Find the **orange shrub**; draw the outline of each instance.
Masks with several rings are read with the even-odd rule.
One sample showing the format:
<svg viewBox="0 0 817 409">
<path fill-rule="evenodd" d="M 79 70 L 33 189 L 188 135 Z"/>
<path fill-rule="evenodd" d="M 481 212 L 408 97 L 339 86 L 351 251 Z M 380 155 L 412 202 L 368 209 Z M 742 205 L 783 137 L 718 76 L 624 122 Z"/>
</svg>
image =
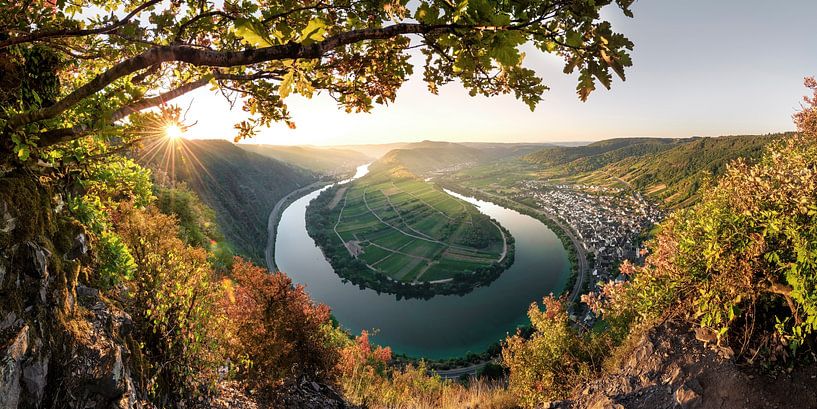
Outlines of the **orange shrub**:
<svg viewBox="0 0 817 409">
<path fill-rule="evenodd" d="M 225 309 L 235 336 L 233 340 L 233 354 L 236 359 L 244 362 L 242 376 L 254 384 L 270 386 L 288 376 L 308 375 L 327 380 L 333 379 L 333 369 L 339 360 L 338 351 L 333 342 L 329 308 L 324 305 L 315 304 L 300 285 L 295 285 L 283 272 L 272 273 L 236 256 L 231 275 L 234 282 L 231 293 L 225 301 Z"/>
</svg>

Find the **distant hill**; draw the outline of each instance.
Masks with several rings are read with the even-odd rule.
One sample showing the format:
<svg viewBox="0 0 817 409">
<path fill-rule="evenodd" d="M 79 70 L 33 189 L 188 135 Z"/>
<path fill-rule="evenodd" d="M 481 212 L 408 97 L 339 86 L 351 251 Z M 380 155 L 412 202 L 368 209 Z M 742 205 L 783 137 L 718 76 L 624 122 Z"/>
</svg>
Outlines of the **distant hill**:
<svg viewBox="0 0 817 409">
<path fill-rule="evenodd" d="M 354 150 L 328 147 L 296 146 L 264 145 L 258 144 L 239 144 L 241 148 L 261 155 L 282 161 L 312 171 L 323 173 L 333 173 L 353 171 L 358 166 L 372 161 L 373 159 L 365 154 Z"/>
<path fill-rule="evenodd" d="M 524 155 L 539 151 L 543 149 L 555 145 L 548 143 L 504 143 L 482 142 L 464 142 L 459 144 L 471 148 L 477 149 L 484 152 L 486 159 L 498 159 L 508 157 L 515 157 Z"/>
<path fill-rule="evenodd" d="M 697 201 L 699 188 L 711 177 L 723 174 L 728 164 L 738 158 L 745 158 L 750 161 L 758 159 L 766 145 L 783 134 L 767 135 L 725 136 L 720 137 L 692 138 L 658 154 L 648 154 L 630 157 L 605 166 L 599 169 L 595 174 L 615 175 L 633 186 L 662 201 L 669 207 L 685 207 Z"/>
<path fill-rule="evenodd" d="M 176 149 L 172 158 L 162 158 L 160 154 L 146 165 L 160 173 L 175 174 L 175 180 L 186 182 L 216 214 L 216 221 L 225 237 L 237 253 L 264 265 L 264 251 L 267 240 L 267 222 L 269 213 L 279 199 L 297 188 L 314 182 L 317 178 L 315 174 L 273 159 L 240 148 L 235 144 L 221 140 L 197 141 L 184 141 L 184 149 Z M 169 159 L 175 160 L 175 172 L 167 165 Z"/>
<path fill-rule="evenodd" d="M 418 174 L 441 169 L 454 167 L 458 165 L 478 162 L 486 157 L 485 152 L 456 143 L 444 142 L 425 141 L 406 145 L 402 148 L 393 150 L 382 156 L 373 166 L 372 170 L 383 168 L 392 168 L 400 166 L 404 167 L 410 171 Z"/>
<path fill-rule="evenodd" d="M 720 137 L 698 137 L 682 139 L 658 138 L 624 138 L 607 140 L 576 147 L 549 147 L 525 156 L 524 160 L 537 166 L 542 175 L 549 178 L 569 178 L 579 182 L 599 183 L 603 180 L 627 183 L 671 208 L 684 207 L 695 202 L 698 197 L 698 190 L 709 176 L 722 174 L 729 162 L 741 157 L 751 160 L 758 158 L 764 146 L 784 134 L 766 135 L 724 136 Z"/>
<path fill-rule="evenodd" d="M 551 167 L 563 165 L 567 173 L 584 172 L 597 169 L 605 165 L 630 157 L 654 154 L 667 150 L 684 141 L 679 139 L 659 138 L 619 138 L 595 142 L 587 145 L 571 147 L 554 146 L 543 149 L 525 156 L 525 160 L 542 166 Z"/>
<path fill-rule="evenodd" d="M 344 145 L 333 146 L 330 148 L 349 150 L 355 151 L 361 153 L 366 156 L 377 159 L 381 157 L 392 150 L 403 148 L 410 143 L 398 142 L 397 143 L 375 144 Z"/>
</svg>

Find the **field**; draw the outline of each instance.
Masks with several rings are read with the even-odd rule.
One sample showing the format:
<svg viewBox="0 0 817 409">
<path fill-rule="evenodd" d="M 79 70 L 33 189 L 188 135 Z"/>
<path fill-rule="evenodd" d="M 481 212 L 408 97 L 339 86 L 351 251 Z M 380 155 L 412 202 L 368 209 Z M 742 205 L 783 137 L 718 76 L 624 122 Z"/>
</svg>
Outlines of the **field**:
<svg viewBox="0 0 817 409">
<path fill-rule="evenodd" d="M 403 178 L 381 177 L 374 175 L 354 182 L 340 194 L 344 196 L 339 201 L 340 210 L 332 231 L 349 247 L 353 243 L 359 245 L 362 251 L 349 251 L 367 265 L 369 269 L 398 281 L 408 283 L 449 280 L 458 274 L 468 274 L 501 261 L 506 253 L 506 246 L 501 229 L 470 204 L 453 197 L 431 184 L 416 178 Z"/>
</svg>

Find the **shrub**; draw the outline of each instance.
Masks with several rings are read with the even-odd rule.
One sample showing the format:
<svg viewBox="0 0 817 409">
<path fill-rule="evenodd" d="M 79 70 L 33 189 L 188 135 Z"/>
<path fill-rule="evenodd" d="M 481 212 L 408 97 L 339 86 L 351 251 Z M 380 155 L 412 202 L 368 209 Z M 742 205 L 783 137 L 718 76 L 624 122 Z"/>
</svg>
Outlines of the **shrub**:
<svg viewBox="0 0 817 409">
<path fill-rule="evenodd" d="M 509 368 L 509 388 L 523 406 L 534 407 L 545 402 L 566 398 L 577 384 L 598 369 L 602 358 L 609 349 L 602 346 L 606 339 L 589 332 L 581 333 L 570 325 L 565 300 L 550 296 L 543 299 L 543 310 L 535 303 L 531 304 L 528 313 L 534 331 L 527 339 L 519 333 L 507 339 L 502 352 L 503 363 Z"/>
<path fill-rule="evenodd" d="M 178 236 L 177 220 L 151 207 L 141 210 L 124 203 L 114 216 L 117 231 L 129 248 L 138 269 L 128 285 L 126 308 L 134 320 L 134 333 L 150 366 L 146 386 L 158 396 L 183 397 L 196 395 L 211 385 L 216 378 L 217 367 L 224 362 L 225 322 L 217 303 L 222 297 L 221 289 L 208 264 L 206 251 L 188 246 Z"/>
<path fill-rule="evenodd" d="M 156 205 L 162 213 L 174 215 L 178 219 L 180 236 L 187 244 L 209 248 L 211 241 L 219 241 L 223 238 L 216 228 L 214 211 L 205 205 L 186 185 L 179 184 L 172 187 L 156 187 L 155 191 L 156 199 Z"/>
<path fill-rule="evenodd" d="M 236 361 L 245 362 L 242 375 L 252 383 L 262 386 L 271 386 L 288 376 L 307 376 L 330 381 L 339 358 L 328 307 L 314 303 L 300 285 L 295 286 L 284 273 L 272 273 L 236 257 L 231 275 L 234 281 L 232 293 L 226 300 L 226 313 L 235 335 L 233 342 L 233 354 Z"/>
<path fill-rule="evenodd" d="M 99 261 L 97 268 L 97 272 L 98 284 L 105 289 L 109 289 L 132 279 L 137 268 L 136 264 L 127 246 L 122 240 L 120 236 L 113 232 L 109 231 L 104 231 L 100 236 L 97 246 L 97 257 Z"/>
<path fill-rule="evenodd" d="M 770 145 L 759 162 L 751 165 L 742 160 L 732 163 L 717 185 L 705 193 L 701 202 L 688 210 L 674 213 L 663 225 L 661 231 L 650 246 L 650 253 L 643 268 L 625 264 L 621 270 L 632 278 L 628 283 L 607 283 L 600 295 L 587 298 L 592 307 L 612 318 L 640 321 L 675 310 L 693 315 L 701 326 L 712 330 L 721 344 L 728 343 L 754 355 L 764 350 L 780 350 L 776 346 L 787 345 L 793 353 L 805 343 L 813 342 L 817 322 L 817 118 L 817 83 L 811 78 L 806 83 L 814 92 L 814 96 L 806 99 L 807 107 L 794 117 L 798 127 L 798 134 Z M 768 333 L 757 337 L 757 330 Z"/>
</svg>

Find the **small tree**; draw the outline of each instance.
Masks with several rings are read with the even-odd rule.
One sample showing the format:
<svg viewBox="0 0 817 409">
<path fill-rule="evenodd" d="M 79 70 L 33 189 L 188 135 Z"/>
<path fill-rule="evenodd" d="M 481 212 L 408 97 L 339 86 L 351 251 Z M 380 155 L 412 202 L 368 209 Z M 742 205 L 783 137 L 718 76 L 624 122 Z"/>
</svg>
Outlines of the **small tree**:
<svg viewBox="0 0 817 409">
<path fill-rule="evenodd" d="M 543 309 L 535 303 L 531 304 L 528 313 L 533 329 L 532 335 L 526 338 L 519 333 L 507 339 L 502 351 L 503 364 L 510 370 L 509 385 L 510 390 L 519 400 L 524 407 L 535 407 L 543 403 L 567 397 L 576 385 L 600 365 L 601 350 L 599 340 L 592 338 L 591 334 L 582 335 L 570 325 L 564 300 L 550 296 L 543 299 Z"/>
</svg>

